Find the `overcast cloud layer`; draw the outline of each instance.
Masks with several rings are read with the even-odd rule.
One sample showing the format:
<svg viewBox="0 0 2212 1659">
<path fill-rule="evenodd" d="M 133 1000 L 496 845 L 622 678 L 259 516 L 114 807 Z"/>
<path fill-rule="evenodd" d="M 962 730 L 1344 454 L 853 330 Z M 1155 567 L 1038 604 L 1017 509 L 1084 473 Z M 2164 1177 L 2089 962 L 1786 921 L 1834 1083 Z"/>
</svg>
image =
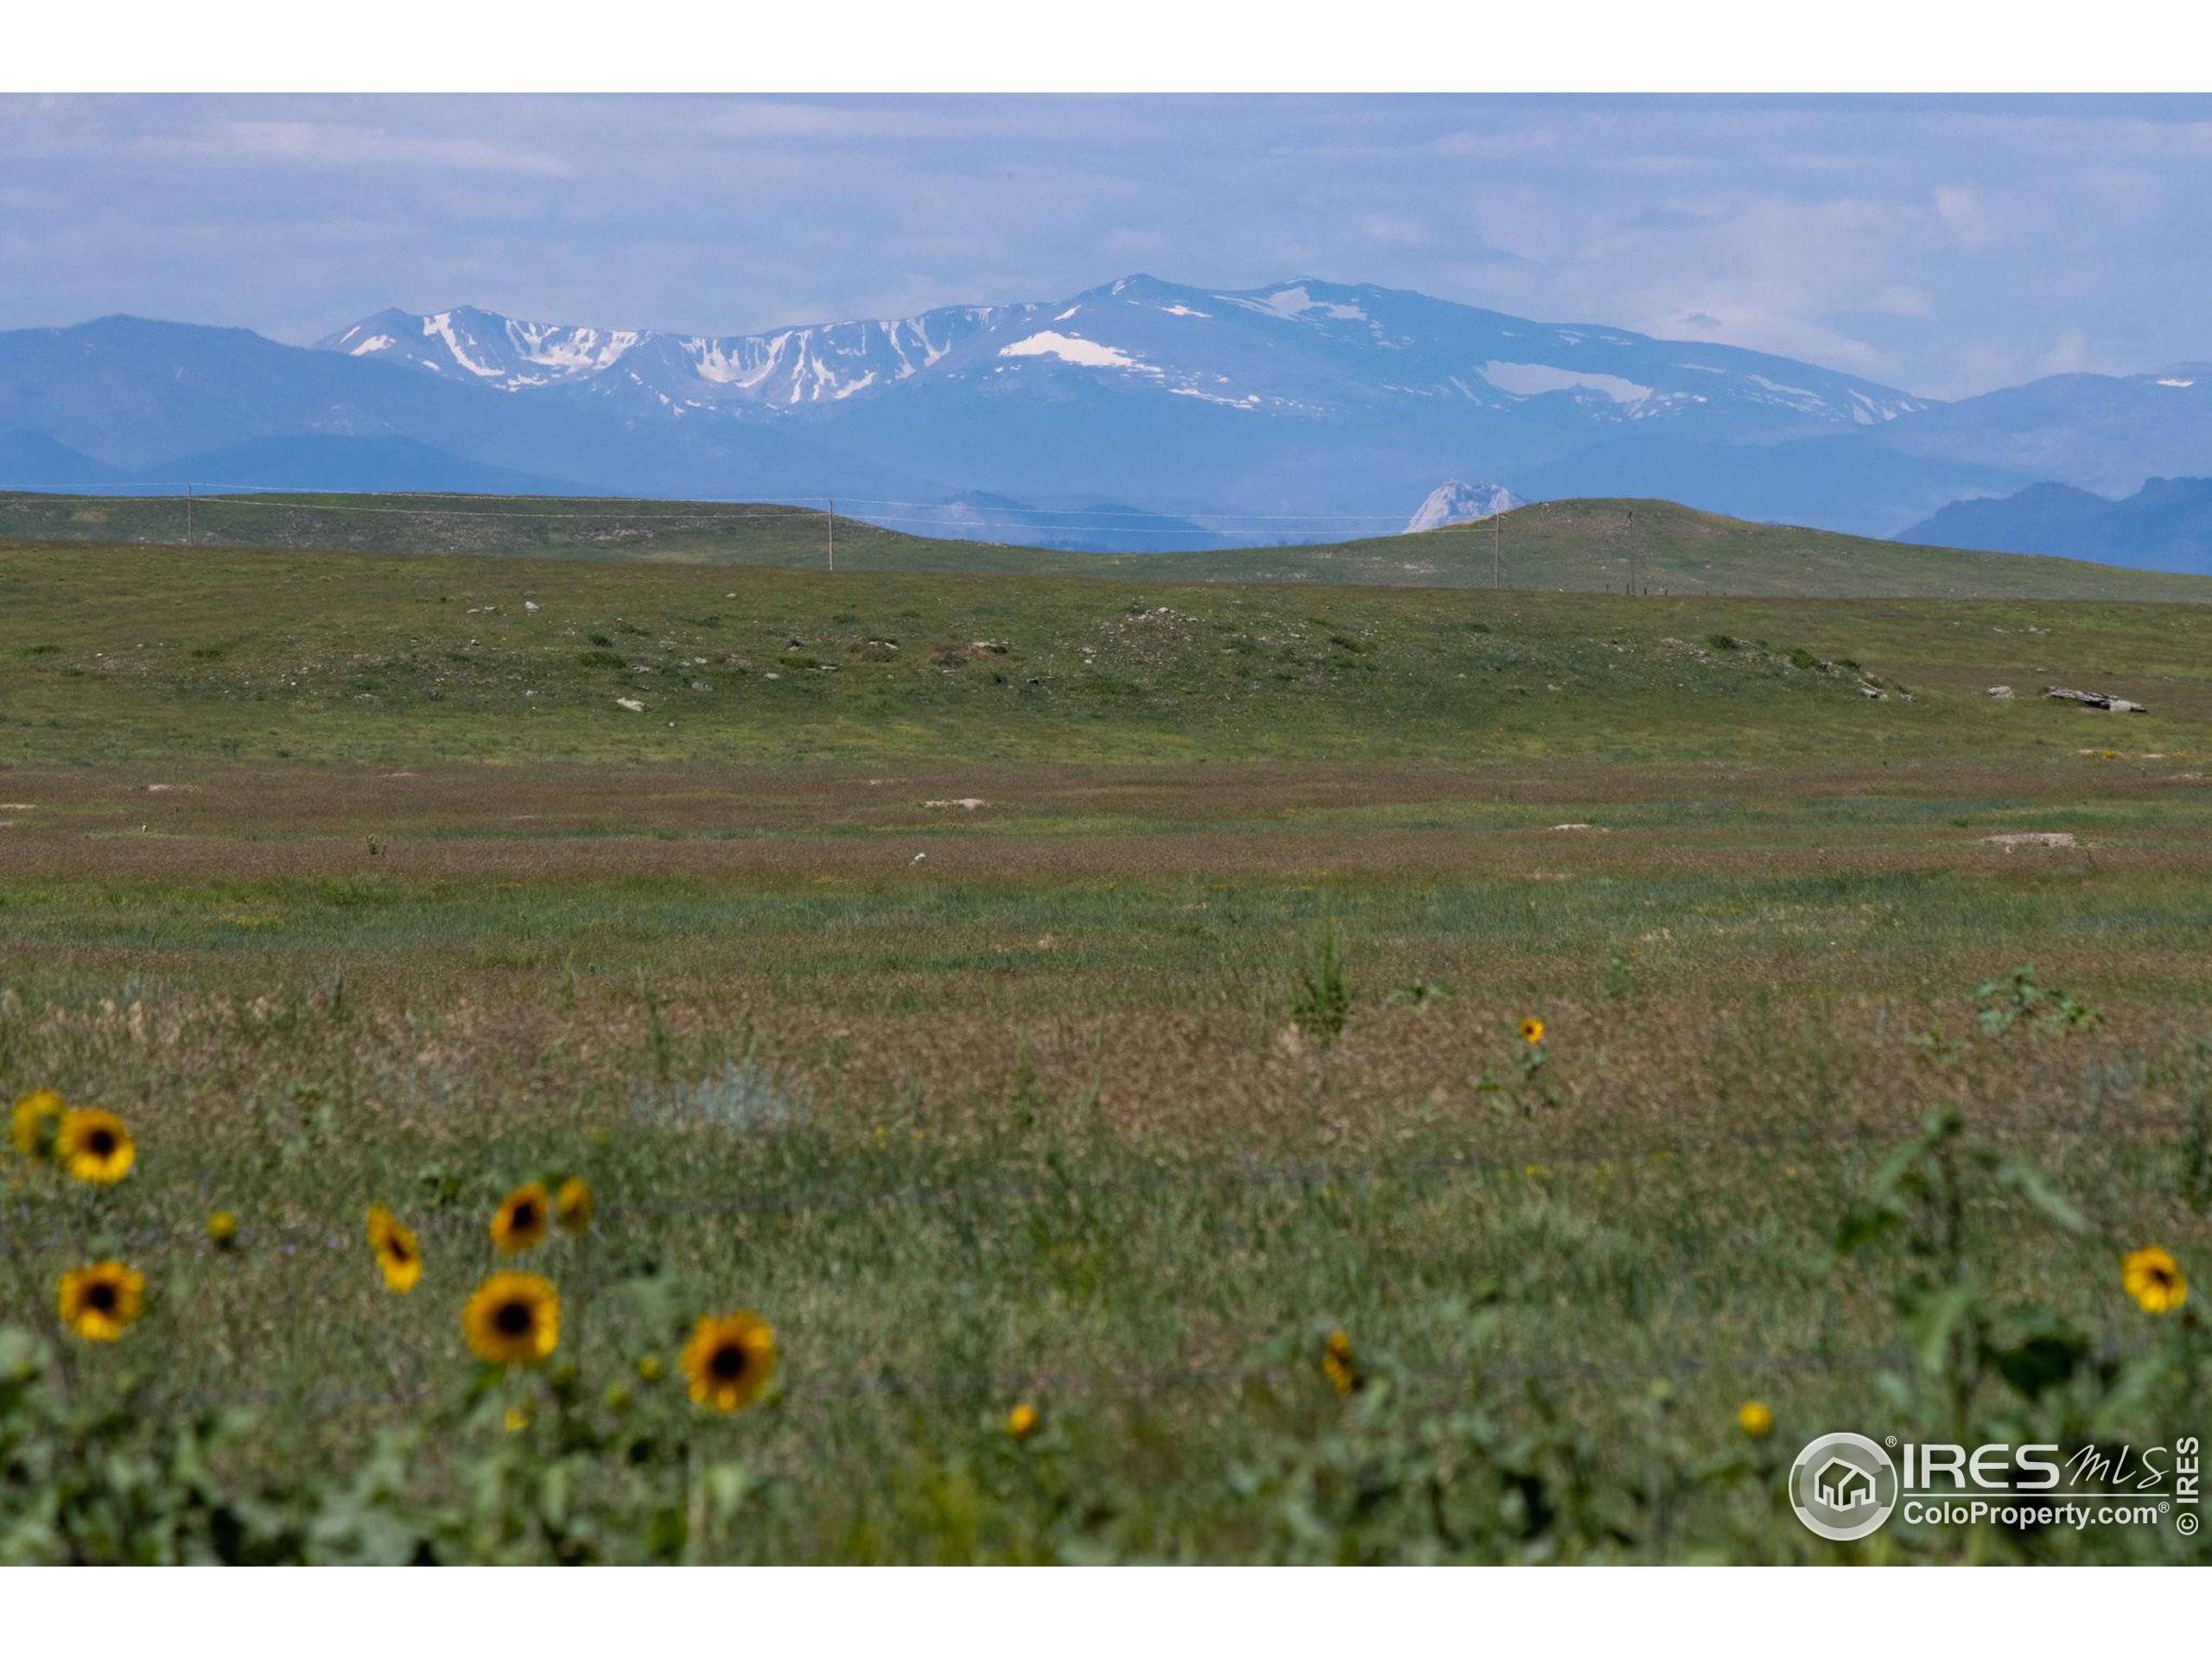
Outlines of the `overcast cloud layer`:
<svg viewBox="0 0 2212 1659">
<path fill-rule="evenodd" d="M 2133 372 L 2212 356 L 2212 289 L 2202 270 L 2212 235 L 2212 99 L 1749 100 L 1538 99 L 29 98 L 0 98 L 0 327 L 70 323 L 114 311 L 244 327 L 302 343 L 387 304 L 423 311 L 467 303 L 540 320 L 732 334 L 809 321 L 906 315 L 945 302 L 1052 298 L 1136 270 L 1198 284 L 1248 287 L 1294 276 L 1388 284 L 1550 321 L 1598 321 L 1785 353 L 1934 396 L 1958 396 L 2062 370 Z"/>
</svg>

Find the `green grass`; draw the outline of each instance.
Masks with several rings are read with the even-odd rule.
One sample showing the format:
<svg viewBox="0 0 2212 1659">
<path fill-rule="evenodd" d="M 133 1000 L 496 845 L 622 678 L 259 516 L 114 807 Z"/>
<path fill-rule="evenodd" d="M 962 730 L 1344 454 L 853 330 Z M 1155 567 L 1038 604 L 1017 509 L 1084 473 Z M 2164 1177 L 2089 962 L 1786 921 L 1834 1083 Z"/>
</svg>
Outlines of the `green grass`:
<svg viewBox="0 0 2212 1659">
<path fill-rule="evenodd" d="M 41 804 L 0 849 L 8 963 L 0 1007 L 0 1094 L 45 1084 L 123 1110 L 141 1137 L 139 1171 L 97 1203 L 16 1174 L 0 1213 L 20 1238 L 0 1321 L 45 1325 L 44 1287 L 107 1228 L 162 1298 L 117 1353 L 76 1357 L 77 1390 L 136 1374 L 156 1421 L 219 1400 L 257 1414 L 232 1478 L 346 1471 L 372 1430 L 442 1413 L 469 1376 L 454 1315 L 492 1256 L 481 1224 L 505 1188 L 548 1167 L 583 1173 L 600 1193 L 598 1232 L 531 1256 L 569 1299 L 563 1352 L 592 1402 L 645 1353 L 670 1358 L 689 1312 L 741 1303 L 772 1319 L 786 1355 L 779 1404 L 724 1423 L 648 1390 L 625 1412 L 747 1471 L 745 1521 L 703 1553 L 741 1560 L 2163 1558 L 2173 1541 L 1894 1531 L 1850 1552 L 1815 1545 L 1773 1498 L 1789 1452 L 1829 1427 L 1940 1433 L 1881 1391 L 1885 1371 L 1922 1387 L 1886 1299 L 1912 1256 L 1838 1263 L 1837 1224 L 1923 1112 L 1948 1104 L 2087 1212 L 2075 1236 L 1992 1188 L 1974 1201 L 1972 1259 L 1991 1306 L 2037 1305 L 2128 1359 L 2170 1335 L 2117 1294 L 2117 1252 L 2154 1238 L 2201 1263 L 2204 1223 L 2186 1204 L 2191 1057 L 2212 976 L 2207 804 L 2138 782 L 2123 797 L 1797 798 L 1787 786 L 1700 809 L 1666 778 L 1516 808 L 1464 772 L 1363 781 L 1370 804 L 1313 804 L 1311 779 L 1260 779 L 1219 816 L 1140 792 L 1103 833 L 1084 815 L 1113 777 L 1057 774 L 1059 793 L 995 822 L 917 810 L 931 778 L 868 808 L 862 780 L 825 799 L 791 776 L 451 772 L 350 786 L 282 768 L 207 775 L 196 795 L 152 797 L 106 774 L 18 774 L 10 790 Z M 1459 1465 L 1446 1536 L 1420 1503 L 1331 1495 L 1338 1463 L 1384 1471 L 1469 1409 L 1518 1439 Z M 1980 1033 L 1972 988 L 2023 960 L 2104 1015 L 2092 1030 Z M 378 1288 L 356 1230 L 374 1198 L 422 1228 L 430 1272 L 404 1301 Z M 410 1489 L 434 1508 L 480 1455 L 554 1459 L 553 1428 L 527 1444 L 452 1420 Z M 1299 971 L 1324 937 L 1341 942 L 1345 1020 L 1327 1047 L 1298 1035 Z M 1561 1512 L 1530 1534 L 1484 1493 L 1512 1458 L 1535 1457 Z M 1313 1365 L 1313 1344 L 1346 1329 L 1375 1390 L 1346 1409 Z M 2087 850 L 2019 861 L 1980 836 L 2024 821 L 2076 830 Z M 1535 1012 L 1549 1026 L 1541 1078 L 1525 1080 L 1514 1020 Z M 1047 1438 L 1017 1449 L 999 1426 L 1016 1400 L 1044 1409 Z M 211 1253 L 198 1230 L 218 1206 L 245 1218 L 239 1253 Z M 552 1424 L 559 1384 L 531 1377 L 496 1390 Z M 1774 1441 L 1744 1441 L 1732 1415 L 1751 1397 L 1777 1412 Z M 2139 1405 L 2127 1434 L 2170 1436 L 2180 1425 Z M 499 811 L 455 812 L 471 782 L 497 791 Z M 620 1559 L 645 1547 L 620 1532 L 592 1547 Z M 564 1476 L 597 1491 L 595 1453 Z"/>
<path fill-rule="evenodd" d="M 2133 570 L 2065 559 L 1916 546 L 1790 526 L 1747 523 L 1656 500 L 1593 500 L 1550 502 L 1514 511 L 1495 531 L 1490 523 L 1334 544 L 1200 553 L 1087 555 L 918 537 L 841 517 L 834 528 L 836 567 L 848 572 L 1061 575 L 1155 581 L 1515 589 L 1685 594 L 2164 601 L 2202 604 L 2212 599 L 2212 578 Z M 202 497 L 191 506 L 191 531 L 200 546 L 327 549 L 414 554 L 491 553 L 613 561 L 824 569 L 831 560 L 832 526 L 821 511 L 771 505 L 541 498 L 283 495 Z M 0 538 L 181 544 L 187 539 L 187 505 L 180 499 L 0 493 Z"/>
<path fill-rule="evenodd" d="M 283 758 L 402 764 L 428 758 L 877 762 L 901 758 L 1141 762 L 1315 758 L 1673 760 L 1796 765 L 1883 753 L 1903 765 L 1993 758 L 2069 765 L 2077 747 L 2202 751 L 2212 709 L 2212 609 L 2114 602 L 1764 600 L 1287 587 L 657 567 L 493 556 L 418 558 L 252 550 L 0 545 L 0 739 L 23 762 Z M 2150 705 L 2152 715 L 2117 720 L 2042 701 L 2050 683 L 2097 685 Z M 2006 703 L 1983 696 L 1997 681 L 2021 694 Z"/>
</svg>

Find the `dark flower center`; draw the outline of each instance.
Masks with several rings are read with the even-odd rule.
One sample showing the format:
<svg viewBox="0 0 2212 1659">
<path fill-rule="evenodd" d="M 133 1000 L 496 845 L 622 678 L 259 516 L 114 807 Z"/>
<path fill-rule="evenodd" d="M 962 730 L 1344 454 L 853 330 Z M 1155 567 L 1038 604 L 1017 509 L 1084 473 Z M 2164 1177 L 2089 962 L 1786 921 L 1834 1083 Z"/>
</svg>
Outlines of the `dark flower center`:
<svg viewBox="0 0 2212 1659">
<path fill-rule="evenodd" d="M 733 1343 L 727 1343 L 716 1347 L 710 1357 L 709 1368 L 711 1374 L 719 1380 L 734 1381 L 742 1376 L 749 1368 L 749 1356 L 741 1345 Z"/>
<path fill-rule="evenodd" d="M 112 1131 L 100 1127 L 91 1131 L 85 1141 L 86 1148 L 95 1156 L 104 1159 L 111 1155 L 116 1149 L 116 1139 Z"/>
<path fill-rule="evenodd" d="M 101 1281 L 92 1284 L 86 1293 L 85 1304 L 91 1311 L 104 1313 L 112 1313 L 117 1308 L 118 1298 L 116 1286 L 111 1281 Z"/>
<path fill-rule="evenodd" d="M 500 1334 L 511 1337 L 519 1337 L 531 1333 L 535 1323 L 531 1308 L 528 1303 L 518 1300 L 510 1300 L 500 1304 L 494 1312 L 493 1323 Z"/>
<path fill-rule="evenodd" d="M 524 1202 L 516 1205 L 512 1214 L 512 1225 L 517 1230 L 528 1230 L 537 1225 L 538 1217 L 537 1208 L 533 1203 Z"/>
<path fill-rule="evenodd" d="M 411 1260 L 411 1252 L 404 1240 L 395 1236 L 387 1240 L 385 1247 L 387 1254 L 395 1263 L 404 1265 Z"/>
</svg>

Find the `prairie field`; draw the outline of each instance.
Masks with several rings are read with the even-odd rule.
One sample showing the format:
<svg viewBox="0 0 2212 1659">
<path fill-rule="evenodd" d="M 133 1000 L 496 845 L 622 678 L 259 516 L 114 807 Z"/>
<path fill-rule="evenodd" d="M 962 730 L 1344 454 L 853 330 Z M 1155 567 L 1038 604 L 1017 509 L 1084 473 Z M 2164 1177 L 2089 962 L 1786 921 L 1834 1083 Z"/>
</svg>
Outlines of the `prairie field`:
<svg viewBox="0 0 2212 1659">
<path fill-rule="evenodd" d="M 1091 554 L 912 535 L 814 508 L 756 502 L 699 503 L 590 498 L 234 493 L 181 497 L 75 496 L 0 491 L 0 542 L 191 546 L 195 559 L 219 550 L 318 550 L 418 556 L 503 556 L 697 567 L 1097 579 L 1207 584 L 1344 586 L 1625 594 L 1633 587 L 1662 595 L 1954 599 L 2019 598 L 2204 602 L 2205 577 L 2068 559 L 1915 545 L 1789 525 L 1745 521 L 1655 499 L 1576 499 L 1531 504 L 1490 521 L 1320 544 L 1135 554 Z"/>
<path fill-rule="evenodd" d="M 2122 1285 L 2121 1258 L 2155 1245 L 2202 1276 L 2212 1255 L 2212 608 L 2191 602 L 1669 597 L 689 566 L 534 557 L 24 543 L 0 548 L 0 1090 L 115 1111 L 137 1143 L 128 1178 L 96 1187 L 10 1153 L 0 1209 L 0 1555 L 18 1559 L 1402 1561 L 2202 1560 L 2174 1526 L 2065 1531 L 1891 1525 L 1860 1544 L 1822 1543 L 1790 1515 L 1782 1474 L 1815 1433 L 2163 1445 L 2203 1425 L 2203 1290 L 2159 1313 Z M 461 1312 L 486 1274 L 518 1266 L 558 1286 L 560 1340 L 543 1366 L 480 1366 Z M 774 1328 L 773 1385 L 728 1414 L 689 1398 L 678 1354 L 698 1315 L 745 1307 Z M 111 1255 L 145 1274 L 144 1314 L 112 1344 L 78 1341 L 54 1317 L 60 1275 Z M 540 1177 L 589 1183 L 589 1228 L 503 1256 L 486 1225 L 507 1193 Z M 388 1290 L 362 1230 L 376 1203 L 420 1236 L 420 1283 Z M 2122 716 L 2044 700 L 2045 684 L 2095 687 L 2148 705 Z"/>
</svg>

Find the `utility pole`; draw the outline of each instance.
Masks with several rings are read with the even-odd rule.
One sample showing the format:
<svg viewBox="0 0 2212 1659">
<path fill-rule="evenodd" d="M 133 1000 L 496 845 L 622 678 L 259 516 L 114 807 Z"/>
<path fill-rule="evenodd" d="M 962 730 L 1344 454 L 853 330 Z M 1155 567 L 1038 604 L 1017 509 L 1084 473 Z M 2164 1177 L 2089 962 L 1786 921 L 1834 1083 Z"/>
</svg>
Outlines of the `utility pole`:
<svg viewBox="0 0 2212 1659">
<path fill-rule="evenodd" d="M 1633 526 L 1633 511 L 1629 509 L 1625 514 L 1629 543 L 1630 566 L 1630 593 L 1633 597 L 1640 592 L 1640 559 Z"/>
<path fill-rule="evenodd" d="M 188 548 L 194 546 L 193 486 L 188 480 L 187 486 L 187 517 Z"/>
<path fill-rule="evenodd" d="M 1500 587 L 1500 553 L 1501 548 L 1503 512 L 1492 514 L 1493 531 L 1492 587 L 1495 590 Z"/>
<path fill-rule="evenodd" d="M 828 533 L 829 571 L 834 574 L 835 567 L 835 536 L 836 513 L 834 499 L 828 499 Z"/>
</svg>

